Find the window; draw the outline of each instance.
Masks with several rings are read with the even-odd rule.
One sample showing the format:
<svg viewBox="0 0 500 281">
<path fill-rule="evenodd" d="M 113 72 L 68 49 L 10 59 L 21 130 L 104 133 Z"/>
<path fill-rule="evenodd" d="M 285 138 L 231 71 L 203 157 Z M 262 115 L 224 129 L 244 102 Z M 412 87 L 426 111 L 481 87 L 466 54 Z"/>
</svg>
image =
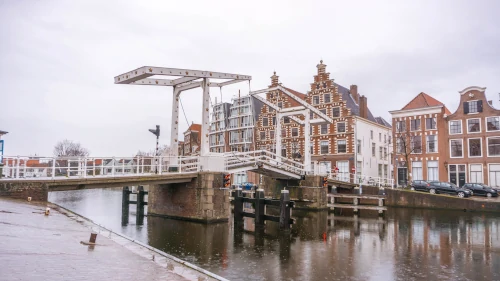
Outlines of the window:
<svg viewBox="0 0 500 281">
<path fill-rule="evenodd" d="M 331 102 L 330 98 L 330 94 L 324 94 L 324 103 L 330 103 Z"/>
<path fill-rule="evenodd" d="M 496 137 L 492 137 L 487 139 L 488 145 L 488 156 L 500 156 L 500 138 Z"/>
<path fill-rule="evenodd" d="M 287 153 L 286 148 L 287 147 L 283 147 L 281 150 L 281 155 L 282 157 L 286 157 L 286 153 L 287 155 L 286 151 Z"/>
<path fill-rule="evenodd" d="M 425 138 L 427 138 L 426 141 L 427 147 L 426 149 L 427 153 L 434 153 L 438 152 L 437 149 L 437 136 L 435 135 L 430 135 Z"/>
<path fill-rule="evenodd" d="M 263 118 L 262 120 L 263 126 L 268 126 L 268 118 Z"/>
<path fill-rule="evenodd" d="M 319 103 L 319 96 L 313 96 L 313 103 L 314 105 L 318 105 Z"/>
<path fill-rule="evenodd" d="M 426 130 L 432 130 L 437 128 L 436 125 L 437 121 L 436 123 L 436 118 L 427 118 L 425 119 L 426 125 Z"/>
<path fill-rule="evenodd" d="M 375 157 L 376 155 L 376 150 L 375 143 L 372 143 L 372 156 Z"/>
<path fill-rule="evenodd" d="M 298 128 L 292 128 L 292 137 L 297 137 L 298 135 Z"/>
<path fill-rule="evenodd" d="M 397 121 L 396 124 L 396 128 L 397 132 L 401 132 L 399 133 L 406 131 L 406 126 L 405 121 Z"/>
<path fill-rule="evenodd" d="M 461 139 L 453 139 L 455 140 L 450 140 L 450 154 L 452 158 L 459 158 L 463 157 L 463 140 Z"/>
<path fill-rule="evenodd" d="M 382 164 L 378 164 L 378 174 L 379 178 L 382 178 L 383 176 L 383 172 L 382 168 L 383 166 Z"/>
<path fill-rule="evenodd" d="M 420 130 L 420 119 L 413 119 L 415 120 L 410 120 L 410 130 L 412 131 L 416 131 Z"/>
<path fill-rule="evenodd" d="M 332 109 L 332 117 L 340 117 L 340 107 L 335 107 L 333 108 Z"/>
<path fill-rule="evenodd" d="M 438 169 L 438 161 L 427 161 L 427 180 L 430 181 L 437 181 L 439 180 Z"/>
<path fill-rule="evenodd" d="M 272 117 L 272 125 L 275 126 L 276 124 L 276 117 Z"/>
<path fill-rule="evenodd" d="M 500 117 L 488 117 L 486 118 L 487 126 L 486 130 L 489 131 L 496 131 L 500 130 Z"/>
<path fill-rule="evenodd" d="M 382 135 L 383 134 L 379 133 L 379 142 L 383 141 L 382 140 Z"/>
<path fill-rule="evenodd" d="M 327 154 L 328 152 L 328 141 L 321 141 L 320 144 L 321 154 Z"/>
<path fill-rule="evenodd" d="M 373 141 L 373 130 L 370 130 L 370 137 Z"/>
<path fill-rule="evenodd" d="M 282 107 L 283 109 L 283 103 L 282 102 L 278 102 L 277 106 L 281 109 Z"/>
<path fill-rule="evenodd" d="M 346 132 L 345 122 L 344 124 L 344 122 L 339 122 L 341 123 L 337 123 L 337 132 Z"/>
<path fill-rule="evenodd" d="M 470 138 L 469 140 L 468 138 L 469 146 L 469 157 L 480 157 L 482 156 L 481 145 L 481 139 L 479 138 Z"/>
<path fill-rule="evenodd" d="M 340 153 L 346 153 L 346 140 L 337 140 L 337 152 Z"/>
<path fill-rule="evenodd" d="M 387 154 L 388 156 L 387 152 L 387 148 L 385 147 L 384 147 L 384 160 L 387 160 Z"/>
<path fill-rule="evenodd" d="M 319 126 L 321 126 L 321 134 L 327 134 L 327 124 L 323 124 Z"/>
<path fill-rule="evenodd" d="M 482 101 L 480 100 L 476 100 L 478 101 L 474 101 L 464 102 L 464 114 L 475 113 L 482 112 L 483 110 L 482 105 Z"/>
<path fill-rule="evenodd" d="M 272 129 L 270 132 L 269 130 L 270 139 L 273 140 L 274 140 L 275 137 L 274 132 Z"/>
<path fill-rule="evenodd" d="M 286 116 L 284 118 L 284 123 L 286 124 L 290 123 L 290 118 Z"/>
<path fill-rule="evenodd" d="M 260 134 L 260 140 L 265 140 L 265 132 L 261 131 Z"/>
<path fill-rule="evenodd" d="M 471 164 L 470 167 L 470 171 L 469 182 L 476 183 L 483 183 L 483 172 L 482 165 L 480 164 Z"/>
<path fill-rule="evenodd" d="M 396 141 L 396 153 L 401 154 L 403 154 L 405 152 L 402 140 L 399 138 L 397 138 Z"/>
<path fill-rule="evenodd" d="M 480 124 L 480 119 L 478 118 L 474 118 L 476 119 L 468 119 L 467 122 L 468 133 L 474 133 L 479 132 L 481 131 Z"/>
<path fill-rule="evenodd" d="M 321 109 L 320 112 L 326 115 L 326 109 Z"/>
<path fill-rule="evenodd" d="M 358 139 L 357 142 L 357 154 L 360 154 L 361 156 L 361 147 L 362 143 L 361 140 Z"/>
<path fill-rule="evenodd" d="M 422 153 L 422 137 L 420 136 L 411 136 L 410 139 L 411 144 L 411 148 L 412 152 L 417 153 Z"/>
<path fill-rule="evenodd" d="M 449 128 L 450 134 L 460 134 L 462 133 L 461 120 L 452 120 L 454 121 L 450 121 L 450 126 Z"/>
<path fill-rule="evenodd" d="M 282 129 L 281 131 L 281 135 L 282 137 L 286 137 L 286 129 Z"/>
<path fill-rule="evenodd" d="M 382 161 L 383 158 L 383 147 L 380 146 L 379 149 L 379 156 Z"/>
<path fill-rule="evenodd" d="M 423 180 L 422 169 L 422 162 L 420 161 L 415 161 L 413 162 L 412 163 L 412 180 Z"/>
<path fill-rule="evenodd" d="M 310 119 L 314 119 L 314 114 L 311 110 L 310 113 Z"/>
</svg>

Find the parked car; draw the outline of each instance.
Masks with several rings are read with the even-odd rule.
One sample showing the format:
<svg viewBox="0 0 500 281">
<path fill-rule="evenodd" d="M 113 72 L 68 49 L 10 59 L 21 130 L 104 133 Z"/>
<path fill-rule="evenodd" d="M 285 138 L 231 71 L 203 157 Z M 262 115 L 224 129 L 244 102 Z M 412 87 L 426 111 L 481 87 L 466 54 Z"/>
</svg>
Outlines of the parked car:
<svg viewBox="0 0 500 281">
<path fill-rule="evenodd" d="M 467 189 L 472 191 L 474 193 L 472 195 L 491 197 L 498 197 L 498 190 L 494 189 L 491 187 L 481 183 L 467 183 L 463 185 L 463 188 Z"/>
<path fill-rule="evenodd" d="M 411 186 L 412 190 L 421 191 L 429 192 L 429 188 L 430 186 L 429 182 L 422 180 L 414 180 L 413 182 L 412 180 Z"/>
<path fill-rule="evenodd" d="M 466 189 L 457 187 L 455 184 L 447 182 L 431 181 L 433 182 L 429 182 L 430 186 L 428 191 L 432 194 L 449 194 L 456 195 L 459 197 L 467 197 L 471 196 L 471 191 L 470 191 Z"/>
</svg>

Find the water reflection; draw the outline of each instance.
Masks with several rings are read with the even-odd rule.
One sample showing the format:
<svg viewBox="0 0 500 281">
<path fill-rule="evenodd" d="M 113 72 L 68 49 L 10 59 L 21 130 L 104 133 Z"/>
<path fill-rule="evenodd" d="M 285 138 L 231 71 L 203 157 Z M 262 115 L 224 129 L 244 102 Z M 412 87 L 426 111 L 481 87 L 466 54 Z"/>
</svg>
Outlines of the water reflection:
<svg viewBox="0 0 500 281">
<path fill-rule="evenodd" d="M 266 222 L 265 228 L 255 227 L 252 219 L 246 218 L 241 224 L 226 223 L 210 225 L 153 217 L 146 217 L 143 227 L 135 225 L 135 206 L 130 206 L 130 220 L 127 226 L 121 226 L 121 190 L 101 189 L 51 193 L 49 199 L 111 228 L 232 280 L 500 280 L 500 217 L 489 214 L 403 209 L 388 209 L 385 218 L 378 218 L 376 214 L 366 213 L 359 217 L 348 215 L 342 216 L 319 212 L 292 211 L 295 222 L 290 232 L 279 231 L 278 223 Z"/>
</svg>

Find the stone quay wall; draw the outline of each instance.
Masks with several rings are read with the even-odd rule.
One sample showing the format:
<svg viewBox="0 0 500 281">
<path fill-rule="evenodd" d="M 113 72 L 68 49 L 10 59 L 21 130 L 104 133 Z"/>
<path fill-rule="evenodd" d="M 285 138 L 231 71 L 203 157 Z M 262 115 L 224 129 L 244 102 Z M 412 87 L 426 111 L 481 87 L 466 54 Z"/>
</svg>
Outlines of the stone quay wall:
<svg viewBox="0 0 500 281">
<path fill-rule="evenodd" d="M 32 181 L 28 181 L 20 182 L 13 181 L 9 182 L 0 182 L 0 197 L 3 197 L 17 199 L 21 199 L 25 200 L 30 196 L 32 201 L 41 201 L 46 202 L 48 199 L 48 192 L 49 188 L 47 184 L 42 182 Z"/>
</svg>

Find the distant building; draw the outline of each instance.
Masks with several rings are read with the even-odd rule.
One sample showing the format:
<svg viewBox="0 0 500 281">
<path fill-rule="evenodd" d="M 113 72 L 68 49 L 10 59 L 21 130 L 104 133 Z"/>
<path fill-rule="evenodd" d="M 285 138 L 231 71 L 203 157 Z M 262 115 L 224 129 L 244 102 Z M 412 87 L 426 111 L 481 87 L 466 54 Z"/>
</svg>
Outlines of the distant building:
<svg viewBox="0 0 500 281">
<path fill-rule="evenodd" d="M 184 132 L 184 136 L 183 153 L 184 156 L 199 155 L 201 140 L 201 134 L 200 136 L 201 128 L 201 124 L 198 124 L 192 123 L 188 129 Z"/>
<path fill-rule="evenodd" d="M 0 130 L 0 163 L 4 162 L 3 161 L 4 147 L 4 141 L 1 140 L 2 136 L 8 133 L 8 132 Z"/>
</svg>

